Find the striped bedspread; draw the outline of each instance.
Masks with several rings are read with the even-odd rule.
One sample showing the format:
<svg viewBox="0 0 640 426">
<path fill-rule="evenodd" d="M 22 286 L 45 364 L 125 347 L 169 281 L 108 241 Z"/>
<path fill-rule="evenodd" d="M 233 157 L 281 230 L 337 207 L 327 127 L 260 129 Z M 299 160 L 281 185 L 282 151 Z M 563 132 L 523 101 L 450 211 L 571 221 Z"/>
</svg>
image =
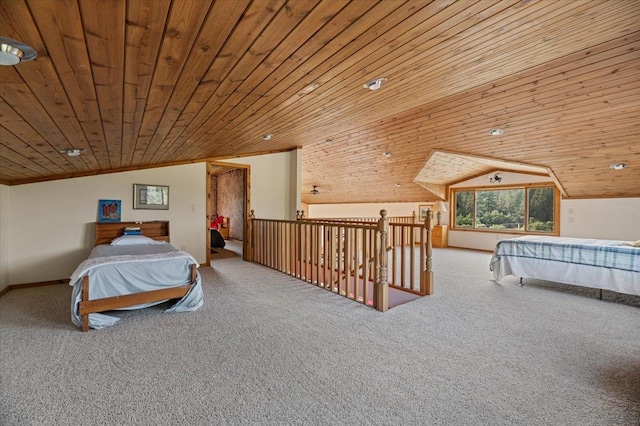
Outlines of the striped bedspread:
<svg viewBox="0 0 640 426">
<path fill-rule="evenodd" d="M 631 246 L 621 241 L 542 236 L 525 236 L 501 241 L 496 245 L 489 267 L 496 281 L 510 275 L 523 278 L 534 278 L 556 282 L 615 291 L 621 293 L 640 296 L 640 248 Z"/>
<path fill-rule="evenodd" d="M 558 262 L 593 266 L 635 272 L 640 272 L 640 248 L 628 246 L 621 241 L 542 236 L 524 236 L 512 239 L 500 241 L 496 247 L 490 267 L 491 271 L 500 256 L 541 259 Z"/>
</svg>

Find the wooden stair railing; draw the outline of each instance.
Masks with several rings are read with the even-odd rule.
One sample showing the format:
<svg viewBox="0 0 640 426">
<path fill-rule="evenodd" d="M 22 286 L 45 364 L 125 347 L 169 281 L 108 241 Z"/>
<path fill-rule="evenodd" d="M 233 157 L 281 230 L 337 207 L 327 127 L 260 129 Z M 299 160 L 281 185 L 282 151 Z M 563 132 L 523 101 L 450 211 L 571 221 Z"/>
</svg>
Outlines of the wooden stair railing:
<svg viewBox="0 0 640 426">
<path fill-rule="evenodd" d="M 422 295 L 433 294 L 433 275 L 431 268 L 430 214 L 424 224 L 402 223 L 391 223 L 383 209 L 380 218 L 375 222 L 369 221 L 304 219 L 304 212 L 298 211 L 295 221 L 263 219 L 256 219 L 252 210 L 249 222 L 249 238 L 250 260 L 277 270 L 382 311 L 388 310 L 388 291 L 389 287 Z M 416 274 L 415 269 L 419 263 L 420 269 Z"/>
</svg>

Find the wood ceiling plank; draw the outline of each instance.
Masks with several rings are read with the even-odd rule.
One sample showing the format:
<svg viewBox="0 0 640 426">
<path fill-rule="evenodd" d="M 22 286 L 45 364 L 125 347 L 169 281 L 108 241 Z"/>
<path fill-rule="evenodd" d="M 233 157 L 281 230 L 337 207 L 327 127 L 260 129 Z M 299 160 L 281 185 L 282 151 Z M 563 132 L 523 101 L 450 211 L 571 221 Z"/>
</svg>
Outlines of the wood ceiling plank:
<svg viewBox="0 0 640 426">
<path fill-rule="evenodd" d="M 485 90 L 479 90 L 472 93 L 467 92 L 446 102 L 447 108 L 437 108 L 437 103 L 431 104 L 429 108 L 420 108 L 405 120 L 399 120 L 395 117 L 391 117 L 381 122 L 376 126 L 363 127 L 353 130 L 349 133 L 351 137 L 367 137 L 380 131 L 379 127 L 384 126 L 386 134 L 393 134 L 396 128 L 419 126 L 426 126 L 421 123 L 428 121 L 440 126 L 447 125 L 462 125 L 458 118 L 463 111 L 467 115 L 471 116 L 480 112 L 487 114 L 493 110 L 493 98 L 497 98 L 495 111 L 502 109 L 511 102 L 530 103 L 530 99 L 522 95 L 534 90 L 538 93 L 543 93 L 551 90 L 555 92 L 561 88 L 560 84 L 554 85 L 547 89 L 547 81 L 555 81 L 557 76 L 563 77 L 571 74 L 567 67 L 574 65 L 570 64 L 561 68 L 547 67 L 547 75 L 537 74 L 532 82 L 525 77 L 513 79 L 519 83 L 512 85 L 513 89 L 507 90 L 510 85 L 501 83 L 497 86 L 506 90 L 500 90 L 489 87 Z M 625 63 L 624 66 L 616 66 L 612 69 L 602 69 L 597 72 L 603 76 L 615 71 L 615 75 L 628 66 L 635 69 L 636 65 Z M 633 51 L 627 55 L 630 59 L 637 58 L 637 54 Z M 418 127 L 417 132 L 426 131 L 430 127 Z M 629 50 L 629 46 L 623 46 L 624 51 Z M 504 123 L 504 117 L 501 117 L 500 125 Z M 584 65 L 579 69 L 588 70 Z M 575 75 L 582 78 L 588 75 Z M 447 121 L 446 116 L 453 117 Z M 561 84 L 567 84 L 563 79 Z M 598 74 L 590 74 L 594 76 Z"/>
<path fill-rule="evenodd" d="M 356 58 L 364 58 L 386 48 L 399 34 L 403 34 L 407 31 L 405 27 L 396 24 L 395 20 L 391 24 L 381 17 L 389 12 L 380 13 L 380 9 L 372 9 L 362 16 L 357 22 L 359 26 L 352 25 L 348 27 L 327 45 L 332 47 L 326 50 L 338 52 L 327 57 L 324 50 L 318 55 L 312 58 L 304 64 L 304 76 L 307 81 L 321 82 L 319 88 L 304 97 L 298 96 L 302 86 L 289 85 L 294 88 L 287 90 L 275 97 L 268 97 L 269 102 L 263 108 L 273 108 L 267 116 L 261 114 L 254 123 L 250 124 L 246 122 L 242 123 L 241 127 L 249 130 L 261 125 L 266 121 L 271 122 L 274 127 L 284 122 L 289 122 L 287 117 L 282 118 L 283 114 L 288 113 L 298 115 L 302 106 L 309 101 L 321 98 L 326 98 L 327 88 L 335 86 L 335 81 L 342 82 L 341 72 L 350 65 L 358 62 Z M 408 7 L 411 13 L 408 17 L 406 8 L 399 9 L 398 16 L 394 18 L 408 21 L 407 27 L 414 27 L 419 23 L 412 21 L 418 17 L 424 26 L 431 23 L 429 17 L 437 16 L 442 20 L 447 13 L 453 14 L 453 8 L 446 8 L 450 2 L 434 2 L 416 12 L 411 3 Z M 220 136 L 226 139 L 234 139 L 238 136 L 232 132 Z M 473 3 L 458 3 L 457 7 L 466 8 Z M 375 17 L 382 20 L 372 27 L 372 19 Z M 366 67 L 362 66 L 359 71 L 361 76 Z M 339 48 L 334 48 L 335 43 Z"/>
<path fill-rule="evenodd" d="M 227 97 L 232 92 L 231 87 L 239 83 L 232 81 L 228 77 L 251 46 L 253 42 L 283 6 L 284 0 L 254 1 L 238 24 L 226 42 L 220 53 L 215 59 L 173 128 L 168 136 L 172 146 L 165 156 L 180 156 L 179 152 L 185 152 L 184 143 L 189 143 L 190 136 L 203 125 L 211 112 L 207 107 L 212 102 L 215 106 L 215 99 Z"/>
<path fill-rule="evenodd" d="M 500 84 L 490 84 L 473 91 L 467 91 L 443 101 L 435 102 L 418 108 L 412 113 L 413 117 L 401 121 L 391 117 L 381 121 L 389 132 L 396 125 L 408 126 L 419 125 L 424 121 L 437 119 L 443 123 L 452 123 L 445 121 L 443 115 L 452 115 L 456 117 L 460 111 L 473 112 L 468 105 L 477 105 L 472 102 L 483 99 L 479 107 L 484 111 L 490 111 L 492 97 L 500 96 L 500 105 L 508 102 L 508 96 L 518 99 L 525 92 L 531 90 L 542 92 L 547 86 L 547 82 L 559 79 L 564 80 L 568 77 L 581 74 L 575 73 L 575 69 L 588 71 L 592 68 L 585 65 L 575 65 L 576 62 L 583 62 L 579 58 L 595 60 L 598 65 L 603 57 L 608 57 L 610 51 L 612 56 L 629 51 L 629 58 L 637 58 L 637 45 L 636 40 L 640 40 L 640 33 L 636 33 L 633 44 L 626 44 L 627 38 L 624 38 L 624 45 L 614 49 L 617 44 L 599 46 L 586 52 L 581 51 L 568 58 L 562 58 L 559 65 L 551 64 L 545 64 L 530 72 L 509 77 L 500 81 Z M 369 133 L 377 131 L 375 127 L 360 126 L 360 128 L 351 130 L 349 134 L 353 137 L 364 137 Z M 618 68 L 614 67 L 610 70 L 601 72 L 615 72 Z M 603 49 L 602 56 L 595 52 L 599 49 Z M 589 56 L 592 50 L 596 55 Z M 441 107 L 446 103 L 446 108 Z"/>
<path fill-rule="evenodd" d="M 98 167 L 98 161 L 92 153 L 89 145 L 75 116 L 65 92 L 60 87 L 58 76 L 47 55 L 42 53 L 46 51 L 35 25 L 32 20 L 19 20 L 18 16 L 31 16 L 27 4 L 22 1 L 16 1 L 11 8 L 3 11 L 0 25 L 7 34 L 19 40 L 27 40 L 39 53 L 39 57 L 34 61 L 14 68 L 2 67 L 4 75 L 10 75 L 11 81 L 21 86 L 10 85 L 6 78 L 2 90 L 5 100 L 24 117 L 35 126 L 40 134 L 51 138 L 51 143 L 58 149 L 74 147 L 90 151 L 83 157 L 82 162 L 76 162 L 77 169 L 82 170 Z M 23 87 L 28 84 L 29 88 Z"/>
<path fill-rule="evenodd" d="M 32 172 L 25 167 L 13 162 L 7 157 L 2 156 L 4 157 L 0 157 L 0 184 L 5 185 L 10 185 L 10 182 L 14 180 L 30 178 Z M 0 148 L 6 149 L 1 143 Z"/>
<path fill-rule="evenodd" d="M 182 112 L 189 102 L 217 56 L 244 13 L 249 2 L 248 0 L 218 0 L 213 5 L 192 50 L 192 52 L 173 93 L 168 106 L 152 139 L 149 151 L 153 154 L 150 162 L 162 162 L 168 148 L 172 143 L 172 138 L 168 137 L 169 133 L 176 123 Z M 217 83 L 211 84 L 206 83 L 206 90 L 213 90 Z M 166 158 L 167 162 L 171 157 Z"/>
<path fill-rule="evenodd" d="M 159 53 L 165 26 L 168 16 L 171 0 L 137 0 L 127 2 L 126 29 L 126 40 L 124 74 L 123 133 L 121 165 L 127 167 L 133 165 L 133 156 L 148 97 L 154 70 Z"/>
<path fill-rule="evenodd" d="M 200 31 L 201 26 L 209 11 L 212 0 L 184 0 L 178 4 L 174 3 L 170 13 L 152 80 L 142 121 L 132 161 L 135 164 L 140 164 L 147 151 L 177 83 L 179 77 L 188 59 L 193 45 Z"/>
<path fill-rule="evenodd" d="M 327 119 L 323 116 L 316 115 L 308 115 L 305 117 L 306 121 L 306 127 L 302 128 L 298 125 L 297 129 L 310 131 L 309 130 L 314 124 L 315 120 L 325 120 Z M 349 107 L 349 103 L 345 100 L 340 107 L 332 111 L 329 117 L 335 119 L 339 118 L 335 115 L 345 112 Z M 381 96 L 381 100 L 384 102 L 390 101 L 394 93 L 389 86 L 388 94 Z M 374 110 L 370 110 L 363 106 L 360 110 L 362 112 L 366 112 L 371 116 L 375 117 Z M 538 33 L 542 36 L 549 30 L 545 26 L 544 29 L 537 29 Z M 404 80 L 402 84 L 409 84 L 411 80 Z M 460 87 L 464 87 L 464 85 L 455 83 Z M 406 102 L 407 106 L 411 104 L 410 102 Z M 499 42 L 499 39 L 494 41 Z M 540 54 L 535 56 L 540 57 Z M 616 31 L 622 31 L 617 29 L 616 29 Z M 476 52 L 475 48 L 473 52 Z M 437 77 L 435 80 L 438 81 Z M 445 74 L 449 75 L 450 73 Z"/>
<path fill-rule="evenodd" d="M 362 33 L 363 28 L 367 28 L 372 24 L 362 17 L 370 13 L 377 17 L 377 14 L 372 12 L 383 10 L 387 11 L 395 9 L 402 4 L 398 2 L 390 2 L 378 4 L 371 2 L 359 2 L 350 4 L 323 27 L 329 29 L 331 36 L 336 35 L 335 37 L 330 39 L 329 35 L 322 34 L 321 36 L 312 39 L 312 43 L 311 50 L 318 51 L 317 43 L 324 44 L 322 52 L 326 49 L 329 51 L 340 50 L 351 43 Z M 311 78 L 310 69 L 314 66 L 318 66 L 327 67 L 327 55 L 321 59 L 315 55 L 305 62 L 303 67 L 298 67 L 302 74 L 294 73 L 290 73 L 286 79 L 289 85 L 294 83 L 293 80 L 303 78 L 307 81 Z M 298 83 L 298 86 L 293 89 L 291 93 L 297 93 L 305 87 L 308 83 Z M 336 28 L 341 29 L 347 27 L 349 31 L 335 32 Z M 192 138 L 191 144 L 198 145 L 199 141 Z M 357 52 L 357 48 L 353 46 L 349 46 L 352 51 Z M 231 137 L 222 139 L 223 140 L 235 140 Z M 278 87 L 283 87 L 279 83 Z M 204 132 L 200 131 L 201 136 Z"/>
<path fill-rule="evenodd" d="M 89 56 L 104 135 L 108 143 L 107 150 L 111 167 L 116 168 L 121 167 L 122 151 L 122 131 L 123 109 L 125 33 L 126 2 L 119 0 L 102 0 L 98 2 L 91 0 L 79 0 L 81 18 L 83 22 L 86 44 Z"/>
<path fill-rule="evenodd" d="M 247 101 L 240 103 L 241 107 L 236 109 L 236 113 L 229 117 L 223 116 L 230 123 L 239 115 L 246 117 L 261 108 L 255 105 L 256 101 L 265 101 L 281 95 L 283 90 L 289 91 L 297 97 L 309 86 L 306 82 L 310 80 L 311 76 L 309 70 L 317 71 L 316 66 L 321 65 L 329 58 L 322 60 L 314 56 L 329 40 L 339 49 L 344 49 L 350 44 L 344 40 L 353 40 L 357 36 L 355 32 L 349 35 L 340 34 L 341 30 L 355 21 L 362 20 L 362 24 L 371 25 L 371 17 L 368 22 L 363 19 L 370 13 L 380 13 L 380 8 L 370 8 L 372 9 L 354 8 L 345 8 L 340 14 L 334 13 L 330 24 L 328 18 L 318 19 L 312 14 L 305 20 L 304 29 L 311 28 L 317 32 L 311 36 L 305 35 L 301 38 L 306 41 L 303 45 L 303 54 L 296 50 L 294 58 L 297 60 L 294 64 L 286 63 L 292 67 L 282 67 L 272 74 L 269 79 L 262 80 L 266 87 L 260 91 L 255 90 L 253 95 L 246 97 Z M 401 2 L 397 1 L 392 4 L 380 5 L 386 7 L 384 14 L 389 13 L 393 19 L 401 19 L 414 13 L 412 8 L 406 6 Z M 317 86 L 332 78 L 326 75 L 321 78 L 311 82 Z M 294 33 L 290 38 L 293 43 L 301 37 Z M 382 30 L 375 25 L 371 30 L 377 32 Z M 249 85 L 244 91 L 250 94 L 251 90 Z M 331 6 L 336 6 L 337 2 L 330 2 Z M 366 40 L 359 40 L 359 43 L 366 43 Z M 353 46 L 353 52 L 360 50 Z M 207 137 L 216 136 L 210 132 Z M 367 6 L 374 6 L 373 2 Z M 299 82 L 302 78 L 305 82 Z M 312 88 L 308 92 L 316 90 Z M 309 64 L 310 60 L 315 62 Z"/>
<path fill-rule="evenodd" d="M 3 143 L 0 143 L 2 154 L 0 158 L 9 170 L 0 170 L 0 179 L 6 179 L 10 180 L 17 179 L 21 179 L 30 177 L 47 176 L 51 174 L 50 170 L 33 161 L 39 154 L 25 144 L 14 135 L 10 133 L 7 129 L 4 129 L 3 139 Z M 21 176 L 12 176 L 17 173 Z M 20 152 L 13 148 L 17 148 Z"/>
<path fill-rule="evenodd" d="M 44 139 L 57 151 L 73 147 L 73 145 L 68 140 L 48 114 L 26 84 L 22 83 L 8 83 L 0 86 L 0 97 L 36 132 Z M 89 170 L 89 167 L 82 161 L 74 163 L 79 171 Z M 81 144 L 76 148 L 82 148 Z"/>
<path fill-rule="evenodd" d="M 27 0 L 28 8 L 33 21 L 18 18 L 19 22 L 37 25 L 37 29 L 30 27 L 28 31 L 32 39 L 38 33 L 47 49 L 42 48 L 54 65 L 54 68 L 47 67 L 42 70 L 41 85 L 51 84 L 63 88 L 79 123 L 84 135 L 78 134 L 70 139 L 82 146 L 84 138 L 86 140 L 93 156 L 101 168 L 110 168 L 110 163 L 98 106 L 91 68 L 86 48 L 79 8 L 77 2 L 70 0 Z M 64 97 L 56 92 L 53 97 L 56 103 Z M 65 126 L 66 132 L 72 132 L 75 126 L 70 124 Z M 31 84 L 26 67 L 23 73 L 27 82 Z M 45 94 L 37 93 L 41 99 L 46 99 Z M 22 9 L 11 10 L 22 15 Z M 94 163 L 90 158 L 89 164 Z M 43 104 L 49 103 L 43 100 Z"/>
<path fill-rule="evenodd" d="M 272 16 L 271 6 L 257 11 L 266 14 L 270 20 L 254 43 L 242 54 L 234 64 L 230 72 L 222 79 L 214 92 L 214 96 L 210 96 L 200 113 L 195 117 L 194 122 L 201 123 L 200 128 L 213 126 L 218 118 L 214 117 L 225 115 L 219 109 L 226 104 L 235 102 L 234 97 L 242 97 L 240 86 L 262 62 L 265 66 L 264 70 L 269 71 L 271 67 L 270 63 L 276 60 L 271 54 L 274 48 L 282 46 L 282 42 L 288 35 L 289 29 L 295 29 L 303 18 L 316 6 L 318 0 L 306 0 L 287 4 L 279 9 L 277 13 Z M 252 19 L 258 19 L 259 13 L 253 15 L 250 10 L 247 14 Z M 181 154 L 189 156 L 189 152 L 181 146 Z M 207 73 L 209 77 L 213 76 L 212 69 Z M 186 128 L 190 138 L 195 138 Z M 215 146 L 209 150 L 215 153 Z M 193 122 L 189 125 L 193 128 Z"/>
<path fill-rule="evenodd" d="M 18 134 L 14 134 L 14 131 L 6 125 L 5 119 L 8 106 L 4 102 L 0 102 L 0 128 L 2 136 L 2 143 L 3 147 L 7 147 L 7 151 L 2 150 L 2 157 L 8 156 L 19 164 L 45 176 L 53 174 L 59 173 L 64 169 L 59 165 L 62 161 L 62 154 L 55 152 L 47 151 L 46 142 L 41 139 L 35 140 L 38 144 L 28 143 Z M 52 161 L 51 157 L 58 157 L 58 165 Z M 23 129 L 18 126 L 17 131 L 22 133 Z M 12 152 L 22 157 L 12 156 Z M 17 161 L 21 158 L 23 160 Z"/>
<path fill-rule="evenodd" d="M 269 90 L 301 64 L 308 54 L 299 48 L 301 44 L 308 49 L 318 51 L 320 44 L 309 48 L 308 41 L 313 38 L 326 22 L 344 8 L 346 1 L 321 2 L 316 8 L 316 0 L 305 8 L 286 12 L 293 17 L 296 21 L 290 18 L 283 22 L 278 22 L 276 17 L 269 27 L 272 32 L 281 33 L 278 28 L 291 28 L 291 32 L 281 40 L 273 40 L 269 43 L 268 39 L 261 36 L 263 42 L 275 46 L 253 69 L 242 81 L 229 97 L 223 100 L 219 99 L 220 108 L 210 105 L 206 106 L 213 111 L 207 121 L 207 125 L 200 128 L 191 136 L 191 141 L 196 140 L 186 154 L 199 151 L 201 144 L 205 141 L 217 141 L 210 133 L 233 119 L 228 114 L 238 115 L 242 111 L 259 99 L 272 96 Z M 250 66 L 243 66 L 242 61 L 237 68 L 250 70 Z M 257 46 L 256 49 L 265 51 L 268 49 Z M 299 7 L 303 3 L 295 3 Z M 304 23 L 300 23 L 304 17 Z"/>
<path fill-rule="evenodd" d="M 434 51 L 444 51 L 448 52 L 446 41 L 441 41 L 440 34 L 451 33 L 449 39 L 455 40 L 460 37 L 455 36 L 458 32 L 465 33 L 462 31 L 470 28 L 475 21 L 472 19 L 460 22 L 458 16 L 453 20 L 446 20 L 426 33 L 419 40 L 415 40 L 410 43 L 417 45 L 422 45 L 425 52 Z M 409 66 L 414 61 L 416 56 L 415 52 L 411 51 L 405 54 L 405 56 L 401 56 L 392 63 L 402 64 L 402 66 Z M 369 103 L 366 99 L 368 95 L 359 96 L 355 97 L 351 94 L 347 94 L 347 97 L 364 99 L 363 103 Z M 477 14 L 487 14 L 487 11 L 475 10 Z M 299 115 L 304 115 L 305 112 L 299 110 L 295 112 Z M 345 105 L 349 103 L 347 99 L 340 99 Z M 491 9 L 494 13 L 503 9 L 498 8 L 497 10 Z M 438 18 L 443 19 L 443 15 L 439 13 Z M 460 3 L 467 6 L 471 3 Z M 393 102 L 385 104 L 393 106 Z M 425 86 L 421 82 L 420 86 Z M 423 46 L 429 46 L 429 50 L 428 48 Z M 486 4 L 483 1 L 482 5 Z M 354 86 L 357 86 L 354 81 Z M 452 14 L 451 16 L 457 16 Z"/>
</svg>

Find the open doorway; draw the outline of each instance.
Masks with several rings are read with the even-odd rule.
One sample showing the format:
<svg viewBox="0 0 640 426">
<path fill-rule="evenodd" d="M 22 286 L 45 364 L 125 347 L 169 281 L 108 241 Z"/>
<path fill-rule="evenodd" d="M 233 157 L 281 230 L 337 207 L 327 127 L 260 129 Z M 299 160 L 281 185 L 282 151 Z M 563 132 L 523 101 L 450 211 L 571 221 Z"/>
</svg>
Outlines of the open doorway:
<svg viewBox="0 0 640 426">
<path fill-rule="evenodd" d="M 248 217 L 250 210 L 249 188 L 250 178 L 250 166 L 223 162 L 209 162 L 207 176 L 207 263 L 215 262 L 216 258 L 234 256 L 242 256 L 243 260 L 248 260 Z M 220 245 L 220 239 L 225 241 Z"/>
</svg>

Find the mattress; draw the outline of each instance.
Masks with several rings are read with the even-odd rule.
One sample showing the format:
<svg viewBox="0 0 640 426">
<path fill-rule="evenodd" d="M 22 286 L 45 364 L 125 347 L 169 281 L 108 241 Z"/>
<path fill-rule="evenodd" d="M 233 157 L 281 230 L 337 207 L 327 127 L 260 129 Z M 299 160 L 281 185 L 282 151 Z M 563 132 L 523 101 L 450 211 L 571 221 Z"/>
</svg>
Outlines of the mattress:
<svg viewBox="0 0 640 426">
<path fill-rule="evenodd" d="M 510 275 L 528 278 L 537 278 L 557 282 L 611 290 L 622 293 L 640 295 L 640 248 L 631 246 L 625 241 L 543 236 L 525 236 L 498 242 L 490 263 L 490 268 L 496 281 Z"/>
<path fill-rule="evenodd" d="M 70 284 L 73 288 L 71 302 L 71 317 L 74 324 L 81 327 L 82 321 L 78 313 L 78 307 L 81 299 L 82 281 L 84 276 L 89 276 L 89 299 L 95 299 L 150 291 L 189 284 L 190 280 L 190 265 L 199 263 L 188 253 L 176 249 L 168 243 L 161 244 L 131 245 L 121 246 L 101 245 L 95 246 L 89 257 L 78 266 L 70 278 Z M 194 311 L 204 304 L 200 273 L 197 273 L 196 282 L 184 297 L 169 307 L 165 312 L 175 312 Z M 91 313 L 89 317 L 89 327 L 97 329 L 115 324 L 120 318 L 100 313 Z M 156 302 L 128 307 L 122 309 L 138 309 L 165 302 L 165 300 Z"/>
</svg>

